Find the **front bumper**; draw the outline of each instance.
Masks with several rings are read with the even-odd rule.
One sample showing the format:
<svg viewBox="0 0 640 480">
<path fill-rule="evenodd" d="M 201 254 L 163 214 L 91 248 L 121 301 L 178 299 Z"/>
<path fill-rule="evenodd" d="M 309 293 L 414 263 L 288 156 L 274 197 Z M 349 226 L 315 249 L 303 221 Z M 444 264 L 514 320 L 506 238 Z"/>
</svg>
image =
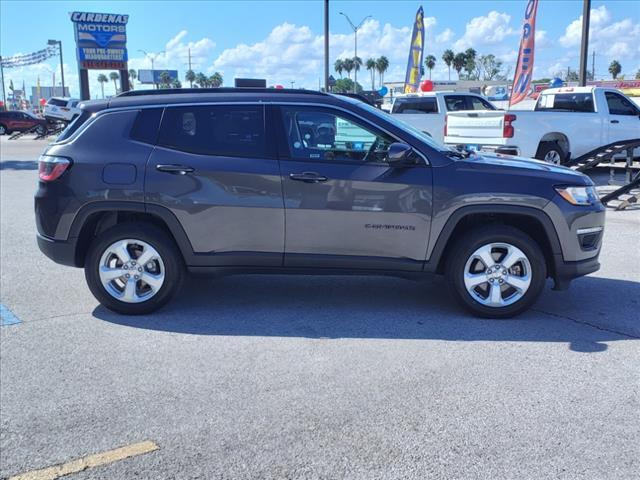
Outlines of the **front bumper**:
<svg viewBox="0 0 640 480">
<path fill-rule="evenodd" d="M 561 254 L 554 255 L 554 290 L 564 290 L 568 289 L 572 280 L 579 277 L 592 273 L 600 269 L 600 264 L 597 255 L 589 259 L 572 262 L 568 262 L 564 261 Z"/>
<path fill-rule="evenodd" d="M 76 260 L 76 243 L 77 239 L 73 238 L 63 241 L 55 240 L 37 233 L 37 241 L 39 249 L 49 258 L 55 262 L 63 265 L 76 267 L 79 266 Z"/>
</svg>

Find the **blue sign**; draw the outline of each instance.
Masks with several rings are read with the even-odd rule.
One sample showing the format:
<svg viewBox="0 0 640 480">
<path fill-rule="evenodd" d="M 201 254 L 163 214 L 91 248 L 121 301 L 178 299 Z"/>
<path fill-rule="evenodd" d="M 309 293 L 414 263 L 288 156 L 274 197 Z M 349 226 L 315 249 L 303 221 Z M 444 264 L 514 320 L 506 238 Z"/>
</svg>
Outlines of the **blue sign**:
<svg viewBox="0 0 640 480">
<path fill-rule="evenodd" d="M 129 15 L 80 12 L 72 12 L 71 19 L 74 23 L 77 48 L 77 55 L 81 68 L 90 69 L 117 69 L 122 70 L 127 69 L 126 26 Z"/>
</svg>

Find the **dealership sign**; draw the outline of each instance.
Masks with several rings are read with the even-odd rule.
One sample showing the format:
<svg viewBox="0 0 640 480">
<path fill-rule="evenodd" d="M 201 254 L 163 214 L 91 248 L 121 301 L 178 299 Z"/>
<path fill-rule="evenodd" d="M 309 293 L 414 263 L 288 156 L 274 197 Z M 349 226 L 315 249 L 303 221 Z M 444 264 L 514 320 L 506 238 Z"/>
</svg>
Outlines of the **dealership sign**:
<svg viewBox="0 0 640 480">
<path fill-rule="evenodd" d="M 73 12 L 70 19 L 74 22 L 77 51 L 77 58 L 81 69 L 112 69 L 123 70 L 127 69 L 126 26 L 129 15 L 80 12 Z"/>
</svg>

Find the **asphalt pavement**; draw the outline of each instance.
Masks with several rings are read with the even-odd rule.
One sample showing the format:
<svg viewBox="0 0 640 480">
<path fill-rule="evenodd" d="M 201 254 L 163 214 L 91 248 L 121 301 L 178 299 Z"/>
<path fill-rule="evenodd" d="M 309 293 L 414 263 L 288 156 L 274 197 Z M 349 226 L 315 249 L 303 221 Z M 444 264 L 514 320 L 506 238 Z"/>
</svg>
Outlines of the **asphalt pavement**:
<svg viewBox="0 0 640 480">
<path fill-rule="evenodd" d="M 179 296 L 158 314 L 140 317 L 119 316 L 99 306 L 86 287 L 83 271 L 53 264 L 36 247 L 32 197 L 37 184 L 37 157 L 46 142 L 27 139 L 11 141 L 2 136 L 0 144 L 0 301 L 19 322 L 0 327 L 0 478 L 54 465 L 139 442 L 152 441 L 160 448 L 70 475 L 64 478 L 180 478 L 519 479 L 634 479 L 640 466 L 640 210 L 608 211 L 601 271 L 575 281 L 568 292 L 546 290 L 533 309 L 514 320 L 495 321 L 472 318 L 448 297 L 443 279 L 435 275 L 423 281 L 378 277 L 243 276 L 188 281 Z"/>
</svg>

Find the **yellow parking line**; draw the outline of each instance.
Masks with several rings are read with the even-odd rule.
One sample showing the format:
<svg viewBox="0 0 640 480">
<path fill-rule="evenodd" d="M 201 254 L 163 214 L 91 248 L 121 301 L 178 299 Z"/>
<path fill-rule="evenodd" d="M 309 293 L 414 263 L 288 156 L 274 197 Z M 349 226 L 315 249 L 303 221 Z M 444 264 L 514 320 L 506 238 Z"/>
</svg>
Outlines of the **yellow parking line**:
<svg viewBox="0 0 640 480">
<path fill-rule="evenodd" d="M 150 440 L 141 442 L 100 453 L 89 455 L 66 463 L 24 473 L 12 477 L 8 480 L 54 480 L 66 475 L 80 472 L 87 469 L 111 463 L 134 456 L 145 454 L 159 449 L 158 445 Z"/>
</svg>

